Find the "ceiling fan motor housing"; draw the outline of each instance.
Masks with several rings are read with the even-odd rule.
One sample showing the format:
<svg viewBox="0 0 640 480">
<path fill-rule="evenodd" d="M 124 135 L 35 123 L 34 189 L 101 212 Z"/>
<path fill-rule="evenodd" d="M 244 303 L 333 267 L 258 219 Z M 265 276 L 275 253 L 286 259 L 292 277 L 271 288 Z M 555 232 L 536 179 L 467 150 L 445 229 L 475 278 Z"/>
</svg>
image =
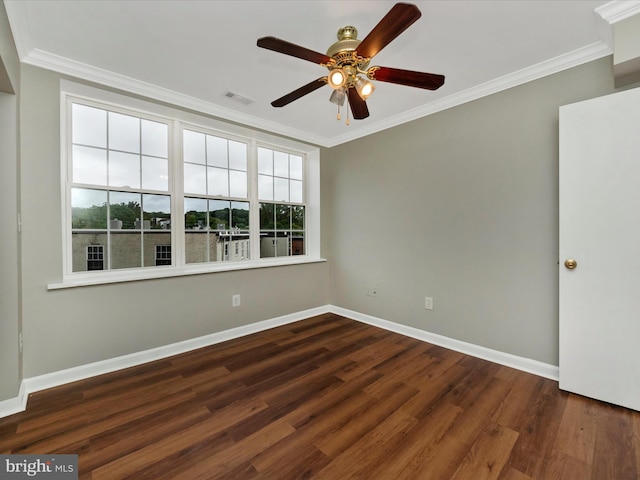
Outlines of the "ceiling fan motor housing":
<svg viewBox="0 0 640 480">
<path fill-rule="evenodd" d="M 352 26 L 346 26 L 339 29 L 337 33 L 338 41 L 331 45 L 327 51 L 327 55 L 335 60 L 336 64 L 335 66 L 340 67 L 350 66 L 361 71 L 364 71 L 368 68 L 369 61 L 358 63 L 352 52 L 356 51 L 361 41 L 357 39 L 358 32 L 356 28 Z"/>
</svg>

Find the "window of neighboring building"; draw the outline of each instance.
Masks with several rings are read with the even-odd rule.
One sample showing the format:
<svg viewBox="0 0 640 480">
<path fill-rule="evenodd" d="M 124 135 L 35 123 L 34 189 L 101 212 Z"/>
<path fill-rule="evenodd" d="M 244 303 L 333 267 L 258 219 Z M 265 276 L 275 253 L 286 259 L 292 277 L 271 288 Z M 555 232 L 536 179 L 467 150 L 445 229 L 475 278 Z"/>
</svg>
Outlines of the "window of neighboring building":
<svg viewBox="0 0 640 480">
<path fill-rule="evenodd" d="M 104 245 L 87 245 L 86 248 L 86 270 L 91 271 L 104 269 Z"/>
<path fill-rule="evenodd" d="M 171 265 L 172 261 L 171 260 L 171 245 L 156 245 L 155 250 L 156 266 Z"/>
<path fill-rule="evenodd" d="M 317 147 L 295 150 L 296 142 L 281 140 L 286 146 L 282 148 L 268 142 L 278 139 L 265 134 L 256 134 L 245 128 L 228 126 L 234 133 L 223 132 L 221 123 L 202 117 L 197 125 L 185 122 L 182 112 L 82 86 L 78 90 L 96 91 L 100 98 L 117 98 L 118 102 L 110 103 L 106 100 L 89 100 L 69 94 L 63 96 L 68 119 L 64 130 L 65 146 L 63 160 L 65 198 L 63 214 L 65 221 L 65 279 L 75 282 L 92 282 L 80 274 L 96 270 L 107 272 L 134 272 L 126 278 L 150 278 L 142 270 L 149 272 L 156 266 L 172 267 L 158 270 L 172 275 L 224 270 L 224 265 L 244 263 L 250 268 L 264 264 L 266 259 L 307 256 L 309 261 L 319 261 L 319 156 Z M 308 198 L 309 184 L 313 206 L 310 211 Z M 308 183 L 308 172 L 314 181 Z"/>
</svg>

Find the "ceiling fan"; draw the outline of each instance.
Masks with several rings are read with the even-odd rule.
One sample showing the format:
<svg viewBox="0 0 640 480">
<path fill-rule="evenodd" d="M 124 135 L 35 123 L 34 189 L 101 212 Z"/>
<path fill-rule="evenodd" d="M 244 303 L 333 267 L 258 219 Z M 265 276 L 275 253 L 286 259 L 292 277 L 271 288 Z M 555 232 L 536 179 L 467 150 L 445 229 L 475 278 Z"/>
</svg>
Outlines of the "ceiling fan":
<svg viewBox="0 0 640 480">
<path fill-rule="evenodd" d="M 347 97 L 354 119 L 365 119 L 370 115 L 365 101 L 376 87 L 370 80 L 374 80 L 425 89 L 436 90 L 445 83 L 443 75 L 378 66 L 368 67 L 372 58 L 416 21 L 421 17 L 421 11 L 413 4 L 397 3 L 390 10 L 363 40 L 358 40 L 356 27 L 346 26 L 338 30 L 338 41 L 329 47 L 326 54 L 319 53 L 298 45 L 270 36 L 258 38 L 257 46 L 312 62 L 329 69 L 329 74 L 313 81 L 287 94 L 271 103 L 273 107 L 282 107 L 328 84 L 334 89 L 329 101 L 341 107 Z"/>
</svg>

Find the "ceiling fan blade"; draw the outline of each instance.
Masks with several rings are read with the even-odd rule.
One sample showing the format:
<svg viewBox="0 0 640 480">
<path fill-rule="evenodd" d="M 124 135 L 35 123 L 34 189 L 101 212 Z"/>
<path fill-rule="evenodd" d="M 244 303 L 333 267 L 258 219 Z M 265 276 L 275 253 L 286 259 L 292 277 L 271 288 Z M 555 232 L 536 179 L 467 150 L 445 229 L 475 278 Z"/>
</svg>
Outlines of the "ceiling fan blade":
<svg viewBox="0 0 640 480">
<path fill-rule="evenodd" d="M 318 89 L 327 84 L 327 77 L 321 77 L 295 90 L 272 102 L 271 105 L 275 107 L 282 107 L 312 92 Z"/>
<path fill-rule="evenodd" d="M 366 58 L 371 58 L 397 37 L 416 21 L 421 17 L 421 12 L 415 5 L 403 3 L 397 3 L 361 42 L 356 49 L 359 56 Z"/>
<path fill-rule="evenodd" d="M 315 63 L 322 64 L 332 63 L 333 61 L 329 56 L 277 38 L 272 36 L 259 38 L 257 42 L 257 46 L 274 51 L 295 57 Z"/>
<path fill-rule="evenodd" d="M 365 101 L 361 98 L 355 90 L 355 88 L 349 88 L 347 91 L 348 100 L 353 114 L 353 118 L 357 120 L 368 118 L 369 114 L 368 108 Z"/>
<path fill-rule="evenodd" d="M 444 84 L 445 78 L 443 75 L 406 70 L 384 67 L 372 67 L 367 71 L 367 76 L 373 80 L 432 90 L 436 90 Z"/>
</svg>

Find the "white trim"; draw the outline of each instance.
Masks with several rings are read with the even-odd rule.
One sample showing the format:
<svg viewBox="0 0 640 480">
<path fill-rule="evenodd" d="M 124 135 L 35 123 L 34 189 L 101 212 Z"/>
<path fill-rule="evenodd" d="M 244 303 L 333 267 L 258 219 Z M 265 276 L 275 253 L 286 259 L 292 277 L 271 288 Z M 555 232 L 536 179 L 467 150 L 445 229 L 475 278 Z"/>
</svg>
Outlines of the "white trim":
<svg viewBox="0 0 640 480">
<path fill-rule="evenodd" d="M 614 0 L 595 9 L 595 12 L 603 18 L 608 24 L 613 24 L 626 19 L 639 13 L 640 13 L 640 1 L 636 0 Z"/>
<path fill-rule="evenodd" d="M 194 350 L 284 325 L 329 312 L 328 306 L 323 306 L 302 311 L 203 336 L 159 347 L 105 360 L 25 379 L 22 381 L 19 396 L 0 402 L 0 418 L 17 413 L 25 410 L 28 397 L 31 393 L 104 374 L 154 361 Z"/>
<path fill-rule="evenodd" d="M 224 262 L 215 262 L 204 264 L 192 264 L 179 267 L 169 266 L 160 266 L 149 268 L 113 270 L 102 272 L 95 271 L 70 275 L 61 282 L 57 283 L 51 283 L 47 285 L 47 290 L 55 290 L 95 285 L 118 283 L 185 276 L 264 268 L 326 262 L 326 259 L 300 255 L 301 256 L 282 257 L 250 261 Z"/>
<path fill-rule="evenodd" d="M 476 345 L 404 325 L 335 306 L 329 306 L 331 312 L 348 318 L 375 326 L 426 342 L 502 365 L 557 381 L 559 377 L 559 370 L 557 366 Z"/>
<path fill-rule="evenodd" d="M 0 401 L 0 418 L 19 413 L 26 410 L 28 395 L 26 388 L 25 382 L 23 381 L 20 386 L 19 392 L 17 397 L 10 398 L 6 400 Z"/>
<path fill-rule="evenodd" d="M 67 220 L 71 217 L 71 206 L 67 197 L 71 183 L 68 156 L 69 147 L 69 105 L 75 101 L 107 110 L 126 113 L 168 124 L 170 133 L 174 129 L 172 148 L 175 157 L 180 148 L 183 127 L 247 143 L 251 154 L 257 145 L 263 145 L 273 149 L 287 151 L 304 157 L 306 166 L 305 186 L 307 190 L 305 218 L 306 234 L 305 255 L 265 259 L 259 257 L 259 242 L 255 241 L 254 255 L 251 260 L 234 262 L 215 262 L 200 264 L 184 264 L 184 246 L 178 232 L 184 232 L 183 215 L 176 213 L 172 216 L 175 224 L 171 231 L 173 248 L 176 261 L 173 266 L 106 270 L 102 272 L 72 272 L 71 235 L 67 221 L 62 222 L 61 228 L 63 251 L 63 266 L 62 279 L 51 283 L 46 287 L 50 290 L 65 288 L 219 272 L 311 263 L 324 262 L 320 250 L 320 151 L 319 147 L 257 131 L 244 127 L 186 112 L 170 107 L 62 79 L 60 83 L 61 110 L 61 209 Z M 175 206 L 182 203 L 182 161 L 172 161 L 169 156 L 169 162 L 172 173 L 173 191 L 168 193 L 173 199 L 173 213 L 182 211 Z M 249 179 L 257 178 L 257 168 L 254 175 L 248 170 Z M 255 212 L 252 225 L 260 224 Z M 255 194 L 253 204 L 259 203 Z M 255 227 L 254 232 L 260 229 Z"/>
<path fill-rule="evenodd" d="M 557 381 L 559 376 L 557 366 L 483 347 L 375 317 L 332 305 L 327 305 L 310 309 L 191 339 L 135 353 L 25 379 L 22 382 L 18 396 L 4 401 L 0 401 L 0 418 L 25 411 L 28 397 L 31 393 L 127 368 L 176 355 L 230 340 L 327 313 L 334 313 L 344 317 L 472 356 Z"/>
<path fill-rule="evenodd" d="M 326 137 L 244 113 L 162 87 L 66 58 L 33 47 L 29 33 L 26 9 L 19 1 L 5 1 L 7 11 L 21 61 L 28 64 L 101 84 L 195 111 L 214 116 L 251 127 L 297 139 L 311 144 L 329 148 L 454 107 L 525 83 L 552 74 L 610 55 L 612 51 L 606 26 L 599 26 L 601 41 L 551 59 L 429 103 L 421 107 L 364 126 L 334 137 Z M 596 9 L 595 14 L 609 23 L 617 22 L 640 11 L 640 2 L 636 0 L 610 2 Z"/>
<path fill-rule="evenodd" d="M 67 75 L 86 80 L 102 85 L 146 97 L 150 99 L 167 103 L 171 105 L 188 109 L 200 113 L 214 116 L 229 121 L 236 122 L 242 125 L 294 138 L 307 143 L 324 146 L 325 138 L 304 131 L 281 125 L 281 124 L 233 110 L 214 103 L 146 82 L 109 71 L 34 48 L 26 55 L 20 57 L 23 63 Z"/>
<path fill-rule="evenodd" d="M 328 140 L 328 147 L 332 147 L 405 123 L 479 99 L 568 69 L 612 54 L 612 48 L 603 42 L 597 42 L 587 46 L 568 53 L 495 79 L 437 100 L 395 116 L 373 123 L 368 126 L 353 130 Z"/>
</svg>

